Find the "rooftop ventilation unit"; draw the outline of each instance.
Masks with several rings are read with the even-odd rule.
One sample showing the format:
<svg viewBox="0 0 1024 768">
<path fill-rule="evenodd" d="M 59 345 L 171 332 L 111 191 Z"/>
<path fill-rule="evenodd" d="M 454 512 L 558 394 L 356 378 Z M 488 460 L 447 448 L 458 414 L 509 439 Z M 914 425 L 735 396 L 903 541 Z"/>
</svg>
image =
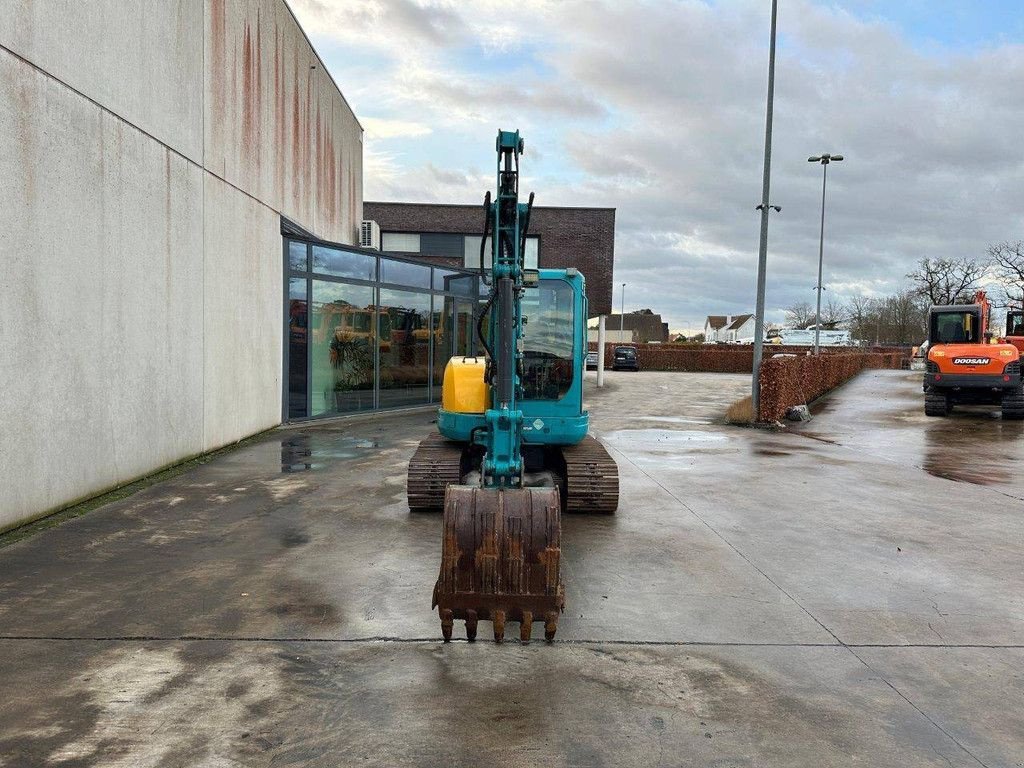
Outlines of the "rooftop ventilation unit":
<svg viewBox="0 0 1024 768">
<path fill-rule="evenodd" d="M 369 248 L 380 250 L 381 246 L 381 235 L 380 228 L 377 222 L 370 220 L 365 220 L 361 222 L 360 239 L 360 247 Z"/>
</svg>

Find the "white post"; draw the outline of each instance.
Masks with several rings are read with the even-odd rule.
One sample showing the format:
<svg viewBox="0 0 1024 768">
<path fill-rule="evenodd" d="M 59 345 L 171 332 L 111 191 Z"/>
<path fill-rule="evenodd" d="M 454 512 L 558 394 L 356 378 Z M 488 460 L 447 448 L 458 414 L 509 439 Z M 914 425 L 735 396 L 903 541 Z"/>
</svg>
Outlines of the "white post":
<svg viewBox="0 0 1024 768">
<path fill-rule="evenodd" d="M 603 387 L 604 375 L 605 341 L 606 343 L 605 330 L 606 315 L 599 316 L 598 337 L 597 376 L 597 385 L 599 388 Z"/>
</svg>

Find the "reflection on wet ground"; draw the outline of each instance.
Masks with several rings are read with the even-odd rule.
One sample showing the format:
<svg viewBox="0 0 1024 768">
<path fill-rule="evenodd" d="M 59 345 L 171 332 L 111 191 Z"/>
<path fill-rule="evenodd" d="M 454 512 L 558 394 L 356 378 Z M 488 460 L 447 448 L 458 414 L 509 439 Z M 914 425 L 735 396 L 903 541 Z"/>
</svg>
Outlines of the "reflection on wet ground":
<svg viewBox="0 0 1024 768">
<path fill-rule="evenodd" d="M 952 481 L 989 486 L 1001 486 L 1000 491 L 1024 499 L 1024 478 L 1018 470 L 1024 458 L 1024 422 L 1002 421 L 998 410 L 988 406 L 960 406 L 946 418 L 928 418 L 924 413 L 919 374 L 893 371 L 869 371 L 813 404 L 814 419 L 805 426 L 794 427 L 792 432 L 818 440 L 827 439 L 845 447 L 874 454 L 895 462 L 918 467 L 931 475 Z"/>
<path fill-rule="evenodd" d="M 342 435 L 300 433 L 287 436 L 281 440 L 281 473 L 292 473 L 322 469 L 329 460 L 361 458 L 368 450 L 377 448 L 379 444 L 377 440 L 350 437 Z"/>
<path fill-rule="evenodd" d="M 982 485 L 1007 484 L 1015 480 L 1014 466 L 1021 461 L 1021 439 L 1024 434 L 1024 426 L 1017 422 L 1004 422 L 985 409 L 974 412 L 964 411 L 930 425 L 924 431 L 925 447 L 922 468 L 930 474 L 950 480 Z"/>
</svg>

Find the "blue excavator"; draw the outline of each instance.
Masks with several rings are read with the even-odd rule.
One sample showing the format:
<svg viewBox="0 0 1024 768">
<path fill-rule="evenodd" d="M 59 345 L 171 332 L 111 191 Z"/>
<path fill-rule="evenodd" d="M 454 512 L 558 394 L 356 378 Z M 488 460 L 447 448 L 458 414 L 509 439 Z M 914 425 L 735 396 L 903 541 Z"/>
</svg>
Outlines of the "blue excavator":
<svg viewBox="0 0 1024 768">
<path fill-rule="evenodd" d="M 575 269 L 525 269 L 524 252 L 534 195 L 525 203 L 519 201 L 519 160 L 525 145 L 518 132 L 498 131 L 497 194 L 493 201 L 489 191 L 484 200 L 485 221 L 480 253 L 480 270 L 488 294 L 477 315 L 477 335 L 485 354 L 478 357 L 453 357 L 445 367 L 437 433 L 422 441 L 410 462 L 407 486 L 409 506 L 412 511 L 443 511 L 442 561 L 433 596 L 445 641 L 451 640 L 455 619 L 464 620 L 468 640 L 475 640 L 479 621 L 492 621 L 495 641 L 503 641 L 506 622 L 519 622 L 521 642 L 529 642 L 534 620 L 543 621 L 546 640 L 553 640 L 564 604 L 564 587 L 560 579 L 561 511 L 613 514 L 618 506 L 618 467 L 600 442 L 588 435 L 590 415 L 583 408 L 583 377 L 587 350 L 585 278 Z M 490 266 L 484 260 L 489 248 Z"/>
</svg>

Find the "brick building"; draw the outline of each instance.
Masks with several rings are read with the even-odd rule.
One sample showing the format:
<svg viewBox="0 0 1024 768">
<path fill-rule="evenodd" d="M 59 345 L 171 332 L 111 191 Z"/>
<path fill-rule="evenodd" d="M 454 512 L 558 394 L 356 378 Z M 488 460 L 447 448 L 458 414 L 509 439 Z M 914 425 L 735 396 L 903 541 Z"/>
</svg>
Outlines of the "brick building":
<svg viewBox="0 0 1024 768">
<path fill-rule="evenodd" d="M 535 206 L 532 213 L 525 254 L 527 267 L 554 268 L 576 267 L 586 277 L 590 316 L 611 312 L 615 216 L 615 208 L 580 208 Z M 381 249 L 386 252 L 435 259 L 440 263 L 477 268 L 479 264 L 480 237 L 483 227 L 483 205 L 462 205 L 374 202 L 364 202 L 364 219 L 378 222 L 381 234 Z"/>
<path fill-rule="evenodd" d="M 606 323 L 606 329 L 614 331 L 632 332 L 632 343 L 666 343 L 669 339 L 668 323 L 662 321 L 661 315 L 648 310 L 642 310 L 637 312 L 626 313 L 625 315 L 613 314 L 608 317 Z"/>
</svg>

